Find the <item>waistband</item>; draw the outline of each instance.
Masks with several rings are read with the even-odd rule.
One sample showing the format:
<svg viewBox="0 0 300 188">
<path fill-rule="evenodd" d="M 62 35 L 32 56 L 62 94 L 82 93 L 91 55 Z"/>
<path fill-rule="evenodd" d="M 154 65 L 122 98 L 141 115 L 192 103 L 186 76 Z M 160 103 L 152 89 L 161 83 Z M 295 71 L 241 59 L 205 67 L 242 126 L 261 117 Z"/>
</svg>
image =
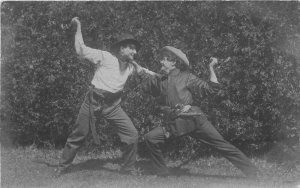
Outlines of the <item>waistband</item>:
<svg viewBox="0 0 300 188">
<path fill-rule="evenodd" d="M 123 93 L 123 91 L 120 91 L 116 93 L 114 93 L 101 89 L 96 88 L 92 85 L 91 87 L 90 85 L 90 91 L 93 92 L 93 95 L 97 95 L 97 99 L 99 97 L 104 99 L 106 101 L 111 101 L 121 98 L 121 97 Z"/>
</svg>

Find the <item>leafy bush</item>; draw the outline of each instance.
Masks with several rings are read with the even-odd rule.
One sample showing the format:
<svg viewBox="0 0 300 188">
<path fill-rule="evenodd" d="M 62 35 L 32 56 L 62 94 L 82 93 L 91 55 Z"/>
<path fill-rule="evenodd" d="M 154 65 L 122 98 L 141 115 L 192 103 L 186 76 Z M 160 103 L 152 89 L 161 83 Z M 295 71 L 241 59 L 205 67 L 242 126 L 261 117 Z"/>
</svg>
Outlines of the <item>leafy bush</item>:
<svg viewBox="0 0 300 188">
<path fill-rule="evenodd" d="M 141 65 L 152 70 L 159 69 L 155 57 L 157 50 L 166 45 L 173 45 L 183 50 L 188 56 L 191 62 L 191 71 L 201 77 L 208 77 L 207 58 L 213 56 L 224 58 L 231 57 L 230 61 L 220 65 L 217 71 L 224 88 L 220 93 L 223 97 L 222 102 L 214 98 L 203 100 L 196 98 L 197 104 L 201 106 L 224 137 L 245 151 L 254 151 L 265 150 L 273 142 L 285 140 L 292 146 L 299 143 L 299 109 L 300 105 L 299 48 L 294 41 L 299 41 L 300 18 L 299 3 L 295 2 L 3 2 L 1 9 L 2 54 L 1 85 L 1 121 L 15 122 L 12 124 L 2 124 L 2 134 L 6 133 L 10 135 L 16 144 L 28 145 L 34 143 L 44 145 L 48 143 L 58 146 L 64 143 L 75 120 L 82 101 L 94 72 L 93 65 L 76 57 L 74 46 L 74 30 L 69 23 L 73 16 L 78 16 L 82 22 L 85 43 L 90 47 L 108 50 L 116 34 L 126 31 L 132 32 L 143 45 L 137 58 Z M 138 88 L 141 78 L 133 77 L 127 85 L 123 103 L 124 108 L 128 113 L 142 136 L 152 127 L 160 123 L 160 119 L 153 114 L 154 103 L 152 98 L 145 99 Z M 190 145 L 178 144 L 181 152 L 185 148 L 194 148 L 198 145 L 197 141 L 189 141 Z M 100 130 L 110 132 L 110 129 L 104 126 Z"/>
</svg>

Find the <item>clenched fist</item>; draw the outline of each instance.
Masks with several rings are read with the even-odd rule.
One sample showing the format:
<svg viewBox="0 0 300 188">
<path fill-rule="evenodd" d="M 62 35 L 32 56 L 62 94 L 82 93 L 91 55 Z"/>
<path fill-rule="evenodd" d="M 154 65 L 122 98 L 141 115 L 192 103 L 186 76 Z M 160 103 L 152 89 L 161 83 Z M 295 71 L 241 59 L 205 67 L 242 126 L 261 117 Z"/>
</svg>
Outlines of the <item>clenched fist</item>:
<svg viewBox="0 0 300 188">
<path fill-rule="evenodd" d="M 78 26 L 81 24 L 78 17 L 74 17 L 73 19 L 72 17 L 71 24 L 75 24 L 74 23 Z"/>
<path fill-rule="evenodd" d="M 217 63 L 218 65 L 218 59 L 213 57 L 210 58 L 211 61 L 209 65 L 209 66 L 214 67 Z"/>
</svg>

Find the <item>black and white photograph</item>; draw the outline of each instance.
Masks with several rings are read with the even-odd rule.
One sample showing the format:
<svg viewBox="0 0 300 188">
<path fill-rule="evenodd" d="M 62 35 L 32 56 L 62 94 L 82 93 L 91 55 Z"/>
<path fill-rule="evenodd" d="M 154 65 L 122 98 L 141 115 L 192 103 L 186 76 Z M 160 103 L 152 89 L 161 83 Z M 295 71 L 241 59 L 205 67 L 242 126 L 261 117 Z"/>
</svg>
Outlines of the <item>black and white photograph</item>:
<svg viewBox="0 0 300 188">
<path fill-rule="evenodd" d="M 295 1 L 103 1 L 1 1 L 1 75 L 0 104 L 1 188 L 29 188 L 34 187 L 57 188 L 186 188 L 202 187 L 209 188 L 300 188 L 300 3 Z"/>
</svg>

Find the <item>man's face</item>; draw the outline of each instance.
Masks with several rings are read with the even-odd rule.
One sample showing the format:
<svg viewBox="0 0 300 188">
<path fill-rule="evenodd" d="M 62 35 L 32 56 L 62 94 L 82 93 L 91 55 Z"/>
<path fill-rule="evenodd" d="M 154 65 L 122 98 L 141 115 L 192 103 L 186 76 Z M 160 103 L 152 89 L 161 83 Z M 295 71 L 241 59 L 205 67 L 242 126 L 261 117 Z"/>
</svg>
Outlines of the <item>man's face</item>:
<svg viewBox="0 0 300 188">
<path fill-rule="evenodd" d="M 167 57 L 164 56 L 160 58 L 161 67 L 161 71 L 162 71 L 167 74 L 169 74 L 172 69 L 176 68 L 175 66 L 175 62 L 169 61 Z"/>
<path fill-rule="evenodd" d="M 120 57 L 125 61 L 133 61 L 134 59 L 135 54 L 137 53 L 136 48 L 137 47 L 133 44 L 127 44 L 129 45 L 121 46 L 120 49 Z"/>
</svg>

